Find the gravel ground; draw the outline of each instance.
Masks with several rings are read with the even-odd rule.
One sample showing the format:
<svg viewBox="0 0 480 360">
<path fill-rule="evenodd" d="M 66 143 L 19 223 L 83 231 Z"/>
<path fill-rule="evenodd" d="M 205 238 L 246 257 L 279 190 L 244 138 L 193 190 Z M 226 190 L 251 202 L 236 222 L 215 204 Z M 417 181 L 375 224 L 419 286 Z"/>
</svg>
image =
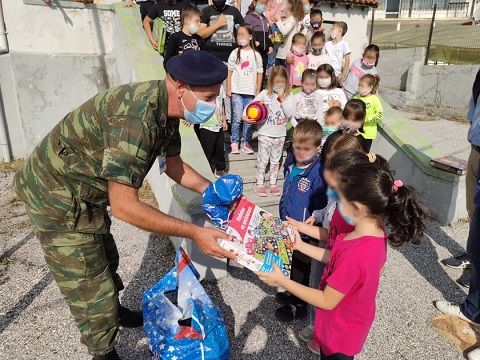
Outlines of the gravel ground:
<svg viewBox="0 0 480 360">
<path fill-rule="evenodd" d="M 0 319 L 0 359 L 5 360 L 43 359 L 54 360 L 90 360 L 79 340 L 79 336 L 67 308 L 45 266 L 40 247 L 26 222 L 22 206 L 17 205 L 10 185 L 13 174 L 0 173 L 0 254 L 3 254 L 0 271 Z M 431 359 L 448 360 L 462 359 L 462 355 L 431 328 L 430 321 L 437 313 L 430 302 L 443 297 L 460 302 L 466 294 L 454 281 L 461 272 L 442 267 L 437 260 L 463 250 L 469 225 L 460 222 L 444 228 L 429 220 L 426 240 L 421 247 L 406 247 L 400 251 L 390 249 L 388 265 L 380 286 L 377 317 L 364 350 L 358 359 L 407 360 Z M 295 333 L 305 325 L 305 321 L 287 325 L 276 322 L 272 314 L 275 308 L 274 290 L 261 283 L 248 271 L 231 264 L 228 277 L 217 281 L 204 281 L 204 286 L 217 304 L 221 307 L 227 324 L 233 359 L 315 359 Z M 115 219 L 113 229 L 121 257 L 120 273 L 127 287 L 122 294 L 122 302 L 132 308 L 140 308 L 142 292 L 159 280 L 173 265 L 173 250 L 165 238 L 152 235 Z M 140 360 L 149 358 L 144 332 L 140 329 L 124 329 L 117 348 L 124 360 Z"/>
</svg>

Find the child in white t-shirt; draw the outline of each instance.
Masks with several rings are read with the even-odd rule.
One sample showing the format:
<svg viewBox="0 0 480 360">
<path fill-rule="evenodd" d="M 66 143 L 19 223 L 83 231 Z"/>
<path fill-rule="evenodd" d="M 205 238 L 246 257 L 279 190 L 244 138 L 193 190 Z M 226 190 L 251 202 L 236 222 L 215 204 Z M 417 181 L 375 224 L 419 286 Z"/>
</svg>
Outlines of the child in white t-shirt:
<svg viewBox="0 0 480 360">
<path fill-rule="evenodd" d="M 263 75 L 263 67 L 261 55 L 255 49 L 253 33 L 252 27 L 248 24 L 238 26 L 237 35 L 238 49 L 233 50 L 228 59 L 227 97 L 231 99 L 232 106 L 231 151 L 232 154 L 239 154 L 239 144 L 241 144 L 241 149 L 248 154 L 255 154 L 249 143 L 252 137 L 252 132 L 251 125 L 242 121 L 242 115 L 243 111 L 246 107 L 261 90 Z M 243 132 L 240 137 L 240 129 L 243 125 Z"/>
<path fill-rule="evenodd" d="M 312 36 L 309 46 L 311 51 L 308 55 L 309 62 L 308 65 L 308 69 L 311 69 L 317 71 L 318 67 L 323 64 L 330 64 L 331 66 L 332 61 L 330 57 L 326 54 L 324 50 L 325 40 L 325 34 L 322 32 L 315 32 Z"/>
<path fill-rule="evenodd" d="M 323 98 L 321 94 L 315 91 L 317 88 L 317 75 L 315 70 L 309 69 L 303 71 L 301 85 L 302 83 L 302 91 L 294 95 L 294 105 L 295 103 L 294 115 L 290 122 L 294 128 L 300 120 L 310 120 L 318 122 L 321 125 L 323 125 Z"/>
<path fill-rule="evenodd" d="M 346 33 L 348 29 L 346 22 L 335 22 L 333 25 L 332 30 L 330 35 L 333 40 L 329 41 L 325 44 L 325 48 L 327 55 L 329 55 L 332 61 L 332 65 L 335 71 L 335 74 L 337 78 L 338 86 L 342 87 L 346 77 L 348 70 L 350 66 L 350 55 L 351 51 L 349 46 L 347 42 L 343 40 L 343 37 Z"/>
</svg>

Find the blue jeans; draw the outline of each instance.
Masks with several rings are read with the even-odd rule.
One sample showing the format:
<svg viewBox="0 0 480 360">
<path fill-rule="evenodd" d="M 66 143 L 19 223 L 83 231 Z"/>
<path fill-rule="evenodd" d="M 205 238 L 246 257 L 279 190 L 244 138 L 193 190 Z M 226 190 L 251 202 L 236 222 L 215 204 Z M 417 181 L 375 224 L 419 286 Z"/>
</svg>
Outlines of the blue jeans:
<svg viewBox="0 0 480 360">
<path fill-rule="evenodd" d="M 471 275 L 469 292 L 467 297 L 463 304 L 460 305 L 460 310 L 469 320 L 480 323 L 480 207 L 476 206 L 470 225 L 469 234 L 467 242 L 467 253 L 471 260 Z"/>
<path fill-rule="evenodd" d="M 242 119 L 243 112 L 247 105 L 254 100 L 254 95 L 245 95 L 232 93 L 231 99 L 232 107 L 232 113 L 231 136 L 231 142 L 239 144 L 240 140 L 240 129 L 243 124 L 243 131 L 241 139 L 241 143 L 247 142 L 251 140 L 252 134 L 252 125 L 245 123 Z"/>
</svg>

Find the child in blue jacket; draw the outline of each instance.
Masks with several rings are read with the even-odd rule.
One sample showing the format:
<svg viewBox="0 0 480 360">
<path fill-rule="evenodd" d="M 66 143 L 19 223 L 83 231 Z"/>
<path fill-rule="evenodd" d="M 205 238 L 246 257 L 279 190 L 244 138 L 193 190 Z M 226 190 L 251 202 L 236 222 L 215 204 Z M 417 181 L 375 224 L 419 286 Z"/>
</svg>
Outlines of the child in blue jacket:
<svg viewBox="0 0 480 360">
<path fill-rule="evenodd" d="M 295 127 L 293 138 L 293 154 L 286 159 L 284 166 L 285 179 L 279 209 L 281 219 L 286 220 L 287 216 L 296 220 L 304 222 L 314 215 L 314 211 L 324 208 L 327 204 L 327 198 L 326 194 L 327 186 L 323 178 L 323 167 L 317 154 L 322 141 L 323 133 L 321 125 L 317 121 L 304 120 Z M 308 308 L 305 302 L 285 292 L 279 292 L 276 296 L 277 301 L 283 305 L 274 312 L 278 320 L 286 322 L 308 316 Z M 308 286 L 309 282 L 311 263 L 310 259 L 294 250 L 292 264 L 291 279 L 301 284 Z M 304 236 L 303 241 L 310 242 L 310 238 Z"/>
</svg>

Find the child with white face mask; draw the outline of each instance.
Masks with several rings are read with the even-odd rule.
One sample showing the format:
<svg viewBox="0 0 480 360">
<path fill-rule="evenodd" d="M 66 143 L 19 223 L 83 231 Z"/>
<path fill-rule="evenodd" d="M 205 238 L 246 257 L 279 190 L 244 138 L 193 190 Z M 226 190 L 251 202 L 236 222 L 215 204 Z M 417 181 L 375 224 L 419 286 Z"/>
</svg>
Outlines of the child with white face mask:
<svg viewBox="0 0 480 360">
<path fill-rule="evenodd" d="M 343 86 L 343 84 L 350 66 L 350 55 L 351 51 L 348 43 L 343 39 L 348 29 L 346 22 L 335 22 L 333 25 L 332 30 L 330 34 L 332 41 L 328 41 L 325 46 L 325 50 L 332 60 L 332 65 L 335 71 L 335 73 L 338 82 L 338 86 Z"/>
<path fill-rule="evenodd" d="M 294 100 L 295 106 L 294 115 L 291 120 L 292 127 L 296 127 L 300 119 L 301 120 L 309 120 L 318 122 L 319 124 L 323 126 L 324 119 L 323 108 L 323 96 L 316 91 L 317 87 L 317 75 L 315 71 L 307 68 L 302 75 L 302 91 L 294 95 Z"/>
<path fill-rule="evenodd" d="M 318 82 L 318 88 L 317 92 L 323 96 L 323 102 L 324 100 L 323 108 L 324 114 L 330 107 L 339 107 L 343 109 L 347 101 L 345 94 L 342 89 L 337 87 L 337 79 L 333 67 L 329 64 L 323 64 L 318 67 L 317 72 Z"/>
<path fill-rule="evenodd" d="M 252 132 L 251 125 L 242 121 L 242 115 L 245 108 L 261 90 L 263 75 L 263 68 L 261 55 L 255 49 L 255 40 L 252 27 L 247 24 L 239 26 L 237 30 L 237 42 L 239 47 L 231 52 L 228 60 L 227 97 L 231 99 L 232 107 L 231 150 L 231 154 L 239 154 L 239 143 L 242 150 L 248 154 L 253 154 L 254 152 L 249 143 L 252 137 Z M 243 126 L 242 136 L 240 131 Z"/>
<path fill-rule="evenodd" d="M 379 57 L 379 48 L 376 44 L 371 44 L 365 48 L 362 58 L 354 61 L 348 73 L 345 81 L 343 85 L 343 89 L 345 93 L 348 100 L 352 99 L 358 92 L 359 79 L 366 74 L 377 75 L 377 65 Z"/>
<path fill-rule="evenodd" d="M 376 94 L 378 90 L 379 82 L 380 80 L 378 75 L 373 75 L 367 74 L 360 79 L 358 89 L 359 94 L 353 98 L 363 101 L 366 106 L 366 112 L 365 121 L 361 135 L 365 140 L 365 151 L 369 153 L 372 142 L 377 137 L 377 125 L 383 118 L 383 107 L 379 98 Z"/>
<path fill-rule="evenodd" d="M 164 67 L 166 70 L 166 65 L 169 59 L 174 56 L 183 54 L 185 51 L 192 50 L 201 50 L 204 43 L 202 37 L 197 34 L 200 24 L 201 11 L 193 4 L 188 4 L 183 9 L 181 15 L 181 20 L 183 25 L 182 30 L 171 35 L 168 40 L 164 52 Z"/>
<path fill-rule="evenodd" d="M 263 197 L 267 196 L 267 192 L 264 186 L 266 167 L 270 162 L 270 175 L 269 190 L 272 195 L 279 196 L 282 194 L 277 186 L 277 180 L 280 162 L 283 154 L 283 149 L 285 141 L 287 121 L 293 116 L 293 99 L 286 69 L 282 66 L 274 66 L 268 81 L 268 86 L 255 97 L 254 101 L 258 101 L 263 102 L 267 109 L 267 119 L 262 123 L 258 124 L 258 150 L 256 184 L 254 190 L 258 195 Z M 245 108 L 243 115 L 243 120 L 248 124 L 256 124 L 255 120 L 248 118 Z"/>
</svg>

